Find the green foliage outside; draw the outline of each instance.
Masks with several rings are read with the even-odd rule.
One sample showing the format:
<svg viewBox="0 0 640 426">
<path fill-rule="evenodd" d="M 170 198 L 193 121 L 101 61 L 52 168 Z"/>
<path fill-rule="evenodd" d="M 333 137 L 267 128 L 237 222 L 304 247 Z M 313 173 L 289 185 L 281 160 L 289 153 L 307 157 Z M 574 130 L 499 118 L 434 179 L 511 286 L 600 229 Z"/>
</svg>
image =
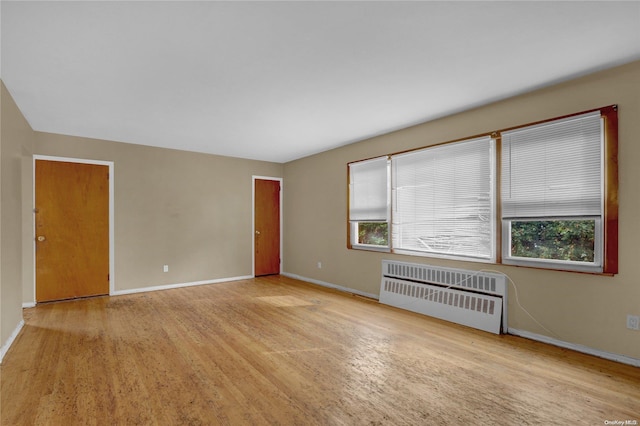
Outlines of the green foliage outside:
<svg viewBox="0 0 640 426">
<path fill-rule="evenodd" d="M 511 226 L 511 256 L 586 262 L 594 262 L 595 220 L 556 220 L 554 221 L 512 221 Z"/>
<path fill-rule="evenodd" d="M 511 255 L 517 257 L 585 262 L 594 262 L 595 220 L 554 220 L 552 221 L 512 221 L 511 226 Z M 378 222 L 359 222 L 358 227 L 358 243 L 362 244 L 382 246 L 388 246 L 388 223 Z"/>
<path fill-rule="evenodd" d="M 358 225 L 358 244 L 364 244 L 386 246 L 388 245 L 388 224 L 383 222 L 360 222 Z"/>
</svg>

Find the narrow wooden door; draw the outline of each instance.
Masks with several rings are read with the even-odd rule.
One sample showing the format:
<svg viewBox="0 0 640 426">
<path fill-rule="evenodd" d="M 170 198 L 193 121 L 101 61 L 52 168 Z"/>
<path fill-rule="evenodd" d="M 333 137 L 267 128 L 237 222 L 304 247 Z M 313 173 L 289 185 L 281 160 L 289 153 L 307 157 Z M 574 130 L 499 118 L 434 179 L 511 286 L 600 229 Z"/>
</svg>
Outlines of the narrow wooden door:
<svg viewBox="0 0 640 426">
<path fill-rule="evenodd" d="M 280 181 L 256 179 L 254 191 L 255 195 L 254 216 L 255 214 L 255 237 L 254 241 L 255 259 L 255 276 L 280 274 Z"/>
<path fill-rule="evenodd" d="M 109 294 L 109 201 L 108 166 L 81 163 L 41 160 L 36 160 L 35 169 L 35 215 L 36 237 L 36 301 L 40 302 Z"/>
</svg>

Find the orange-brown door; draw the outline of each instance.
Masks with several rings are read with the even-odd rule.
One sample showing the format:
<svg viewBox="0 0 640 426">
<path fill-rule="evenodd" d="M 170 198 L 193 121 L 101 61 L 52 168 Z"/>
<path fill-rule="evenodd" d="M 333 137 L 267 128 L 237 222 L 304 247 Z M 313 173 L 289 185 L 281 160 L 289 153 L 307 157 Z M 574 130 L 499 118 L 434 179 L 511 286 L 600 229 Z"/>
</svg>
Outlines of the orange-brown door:
<svg viewBox="0 0 640 426">
<path fill-rule="evenodd" d="M 280 182 L 276 180 L 269 180 L 255 179 L 255 199 L 254 212 L 255 218 L 255 242 L 254 246 L 255 250 L 255 276 L 278 274 L 280 273 Z"/>
<path fill-rule="evenodd" d="M 36 160 L 35 169 L 35 215 L 36 237 L 36 301 L 40 302 L 109 294 L 109 201 L 108 166 L 57 161 Z"/>
</svg>

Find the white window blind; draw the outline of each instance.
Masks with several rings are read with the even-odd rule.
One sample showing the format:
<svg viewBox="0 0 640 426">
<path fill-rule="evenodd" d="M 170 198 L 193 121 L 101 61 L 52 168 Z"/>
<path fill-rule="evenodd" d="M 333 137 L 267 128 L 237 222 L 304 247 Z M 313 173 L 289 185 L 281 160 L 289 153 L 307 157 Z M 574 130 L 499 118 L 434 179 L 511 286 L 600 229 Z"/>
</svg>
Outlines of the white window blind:
<svg viewBox="0 0 640 426">
<path fill-rule="evenodd" d="M 501 193 L 503 218 L 561 217 L 574 216 L 600 216 L 602 211 L 602 134 L 600 112 L 595 112 L 502 133 L 502 189 Z"/>
<path fill-rule="evenodd" d="M 349 170 L 350 184 L 349 191 L 350 197 L 349 220 L 353 222 L 358 221 L 363 222 L 388 221 L 388 161 L 387 157 L 380 157 L 370 160 L 349 164 Z"/>
<path fill-rule="evenodd" d="M 392 205 L 393 210 L 392 241 L 395 249 L 436 253 L 447 255 L 490 259 L 494 257 L 493 231 L 494 227 L 494 141 L 488 137 L 456 143 L 452 143 L 398 155 L 392 157 Z"/>
</svg>

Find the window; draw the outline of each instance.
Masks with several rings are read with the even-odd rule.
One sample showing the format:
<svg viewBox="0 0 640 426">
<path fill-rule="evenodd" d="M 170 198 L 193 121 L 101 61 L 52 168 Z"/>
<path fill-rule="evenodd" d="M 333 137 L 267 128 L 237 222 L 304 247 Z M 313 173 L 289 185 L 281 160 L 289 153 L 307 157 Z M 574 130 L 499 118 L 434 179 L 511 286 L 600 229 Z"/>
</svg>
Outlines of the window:
<svg viewBox="0 0 640 426">
<path fill-rule="evenodd" d="M 429 253 L 434 255 L 486 259 L 493 259 L 494 255 L 494 160 L 494 140 L 485 138 L 442 145 L 398 155 L 392 157 L 392 176 L 393 222 L 392 226 L 393 246 L 397 250 Z"/>
<path fill-rule="evenodd" d="M 502 133 L 502 196 L 503 246 L 504 263 L 526 264 L 531 262 L 564 264 L 565 268 L 589 271 L 602 271 L 602 260 L 603 174 L 603 129 L 600 111 L 589 113 Z"/>
<path fill-rule="evenodd" d="M 349 213 L 351 244 L 357 246 L 362 246 L 373 249 L 385 249 L 389 248 L 388 227 L 389 205 L 388 184 L 389 162 L 386 156 L 373 159 L 349 164 L 349 192 L 350 196 Z"/>
<path fill-rule="evenodd" d="M 499 131 L 477 138 L 452 142 L 349 164 L 349 248 L 381 250 L 402 254 L 440 257 L 584 272 L 613 274 L 618 273 L 617 106 L 613 105 L 601 109 Z"/>
</svg>

